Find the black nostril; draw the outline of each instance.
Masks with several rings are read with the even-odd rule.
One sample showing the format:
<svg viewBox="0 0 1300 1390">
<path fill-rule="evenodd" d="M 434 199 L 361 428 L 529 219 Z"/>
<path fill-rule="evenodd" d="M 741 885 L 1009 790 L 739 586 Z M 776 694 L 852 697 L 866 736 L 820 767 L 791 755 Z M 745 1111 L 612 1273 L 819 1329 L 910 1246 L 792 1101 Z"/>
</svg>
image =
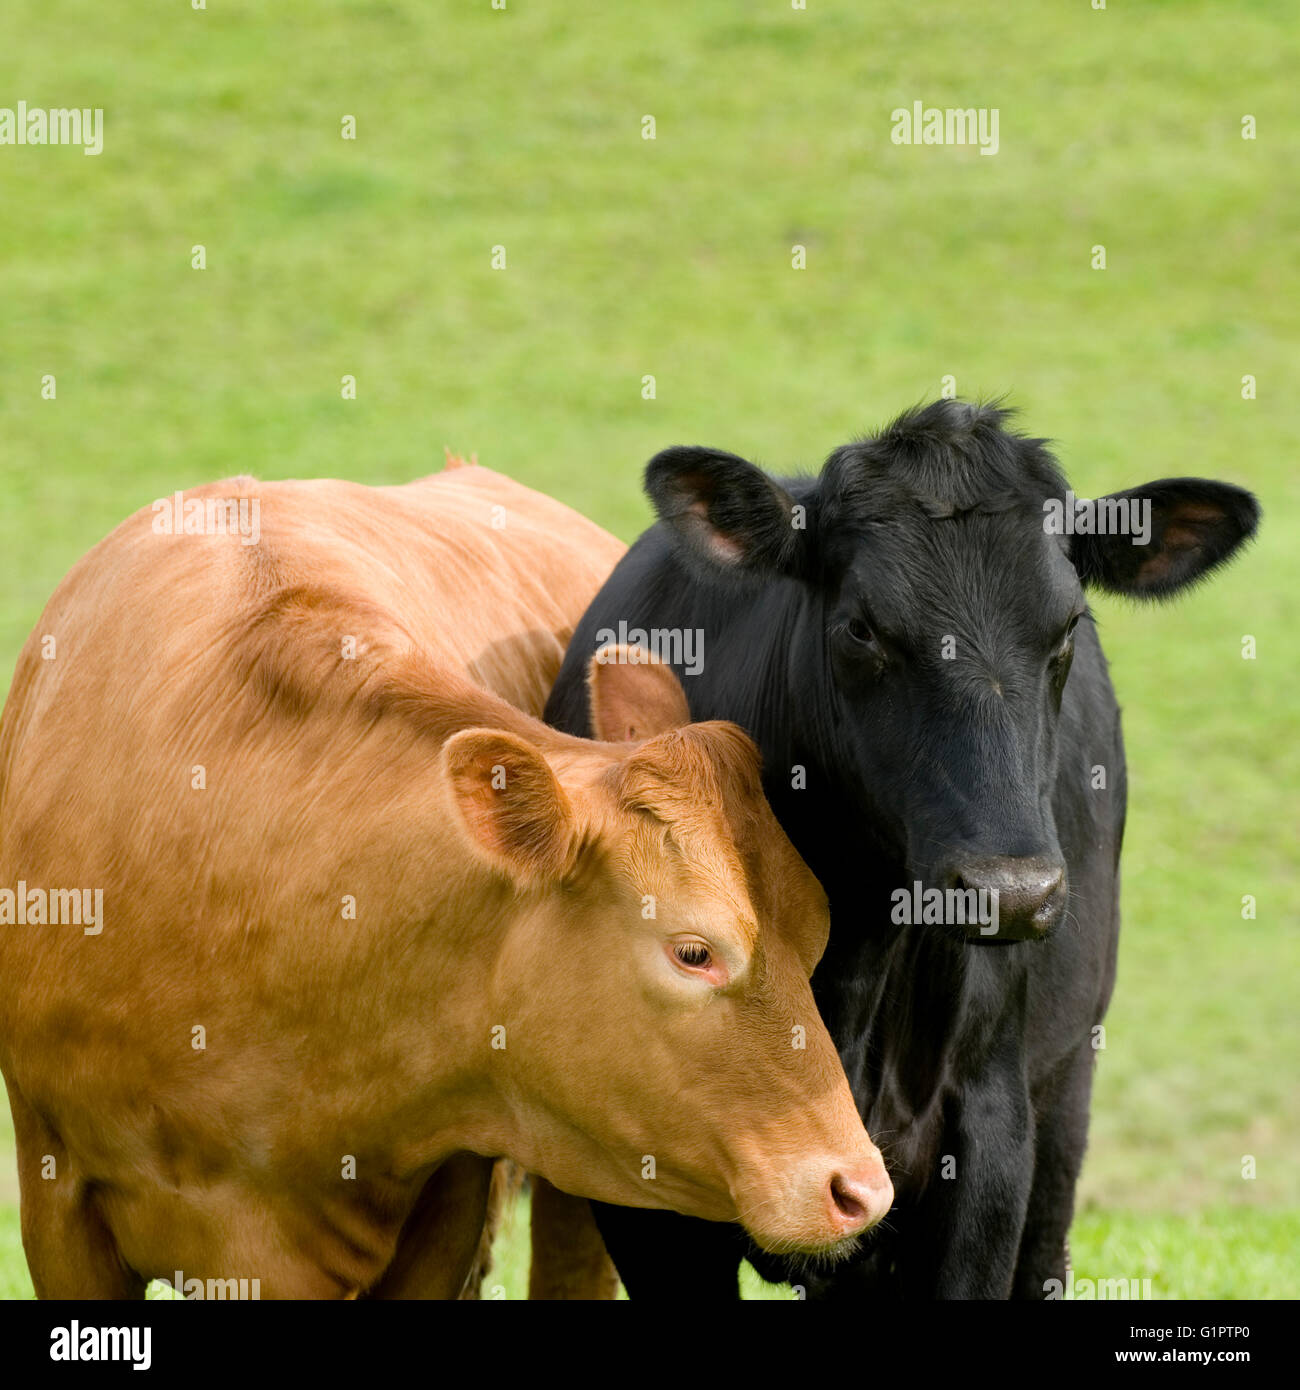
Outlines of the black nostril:
<svg viewBox="0 0 1300 1390">
<path fill-rule="evenodd" d="M 1065 869 L 1060 861 L 1048 856 L 990 856 L 963 860 L 953 865 L 943 877 L 946 885 L 958 891 L 995 894 L 999 922 L 1006 928 L 1029 927 L 1037 934 L 1049 926 L 1061 911 Z"/>
</svg>

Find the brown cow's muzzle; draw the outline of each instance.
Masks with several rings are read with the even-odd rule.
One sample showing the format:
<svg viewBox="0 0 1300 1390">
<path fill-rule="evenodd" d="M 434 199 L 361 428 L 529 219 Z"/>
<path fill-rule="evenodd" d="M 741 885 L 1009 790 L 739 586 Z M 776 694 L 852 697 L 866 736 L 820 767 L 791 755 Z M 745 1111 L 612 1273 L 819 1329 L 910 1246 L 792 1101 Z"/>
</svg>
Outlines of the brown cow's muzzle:
<svg viewBox="0 0 1300 1390">
<path fill-rule="evenodd" d="M 832 1226 L 839 1228 L 842 1235 L 856 1237 L 872 1227 L 886 1214 L 893 1200 L 893 1187 L 878 1152 L 872 1161 L 833 1174 L 829 1182 L 830 1218 Z"/>
<path fill-rule="evenodd" d="M 858 1237 L 877 1224 L 889 1209 L 893 1199 L 893 1187 L 878 1150 L 870 1144 L 852 1156 L 807 1162 L 778 1178 L 775 1191 L 766 1185 L 737 1194 L 737 1204 L 743 1224 L 760 1248 L 777 1254 L 804 1253 L 824 1256 L 849 1253 Z"/>
</svg>

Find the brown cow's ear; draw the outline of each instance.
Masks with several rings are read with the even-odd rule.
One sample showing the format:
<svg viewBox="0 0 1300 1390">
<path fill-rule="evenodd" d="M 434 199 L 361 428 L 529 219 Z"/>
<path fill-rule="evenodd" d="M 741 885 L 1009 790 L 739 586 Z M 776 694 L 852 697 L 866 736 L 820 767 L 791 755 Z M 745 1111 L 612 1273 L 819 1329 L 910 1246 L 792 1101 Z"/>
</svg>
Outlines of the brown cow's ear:
<svg viewBox="0 0 1300 1390">
<path fill-rule="evenodd" d="M 669 665 L 660 662 L 644 649 L 624 646 L 604 647 L 593 656 L 588 675 L 593 737 L 604 742 L 640 742 L 692 722 L 683 688 Z"/>
<path fill-rule="evenodd" d="M 463 824 L 474 847 L 500 869 L 531 883 L 561 877 L 572 867 L 577 838 L 568 798 L 540 752 L 520 737 L 501 731 L 472 729 L 459 732 L 447 741 L 443 754 L 452 795 Z"/>
</svg>

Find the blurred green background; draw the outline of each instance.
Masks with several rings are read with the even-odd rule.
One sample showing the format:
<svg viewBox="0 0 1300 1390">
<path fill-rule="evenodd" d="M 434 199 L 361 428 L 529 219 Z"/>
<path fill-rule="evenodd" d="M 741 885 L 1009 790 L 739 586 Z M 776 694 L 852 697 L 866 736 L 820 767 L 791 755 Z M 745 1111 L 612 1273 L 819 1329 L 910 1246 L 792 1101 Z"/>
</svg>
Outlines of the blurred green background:
<svg viewBox="0 0 1300 1390">
<path fill-rule="evenodd" d="M 1226 478 L 1258 491 L 1266 518 L 1255 549 L 1192 597 L 1161 609 L 1098 605 L 1129 737 L 1131 792 L 1119 982 L 1100 1064 L 1073 1256 L 1078 1277 L 1149 1277 L 1157 1297 L 1297 1297 L 1300 1206 L 1297 981 L 1297 438 L 1298 32 L 1288 3 L 961 4 L 694 0 L 637 7 L 530 0 L 473 3 L 212 0 L 106 6 L 87 0 L 10 0 L 0 12 L 0 105 L 104 107 L 105 152 L 0 145 L 0 682 L 64 571 L 125 515 L 176 488 L 237 473 L 399 482 L 440 467 L 444 443 L 561 498 L 630 540 L 648 520 L 638 469 L 669 442 L 713 443 L 779 468 L 816 467 L 830 449 L 955 381 L 963 397 L 1009 393 L 1030 432 L 1051 435 L 1077 491 L 1089 495 L 1179 473 Z M 1000 150 L 892 145 L 890 111 L 914 103 L 1000 110 Z M 0 1294 L 28 1296 L 8 1119 L 0 1134 Z M 503 1238 L 497 1276 L 513 1298 L 524 1291 L 526 1219 Z"/>
</svg>

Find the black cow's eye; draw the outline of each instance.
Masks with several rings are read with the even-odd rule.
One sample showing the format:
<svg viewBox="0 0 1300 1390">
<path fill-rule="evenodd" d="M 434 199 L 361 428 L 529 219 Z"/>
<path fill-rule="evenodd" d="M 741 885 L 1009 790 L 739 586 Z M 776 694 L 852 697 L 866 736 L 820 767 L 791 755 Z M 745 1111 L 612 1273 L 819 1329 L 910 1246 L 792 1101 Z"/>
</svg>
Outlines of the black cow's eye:
<svg viewBox="0 0 1300 1390">
<path fill-rule="evenodd" d="M 1082 614 L 1076 614 L 1068 623 L 1050 659 L 1053 665 L 1060 665 L 1068 660 L 1072 653 L 1074 632 Z"/>
<path fill-rule="evenodd" d="M 711 958 L 709 950 L 703 943 L 694 941 L 680 942 L 674 946 L 674 955 L 682 964 L 691 968 L 700 969 L 706 968 L 710 964 Z"/>
<path fill-rule="evenodd" d="M 873 639 L 873 633 L 868 624 L 859 618 L 853 618 L 847 625 L 847 631 L 850 637 L 856 642 L 864 645 L 870 643 Z"/>
</svg>

